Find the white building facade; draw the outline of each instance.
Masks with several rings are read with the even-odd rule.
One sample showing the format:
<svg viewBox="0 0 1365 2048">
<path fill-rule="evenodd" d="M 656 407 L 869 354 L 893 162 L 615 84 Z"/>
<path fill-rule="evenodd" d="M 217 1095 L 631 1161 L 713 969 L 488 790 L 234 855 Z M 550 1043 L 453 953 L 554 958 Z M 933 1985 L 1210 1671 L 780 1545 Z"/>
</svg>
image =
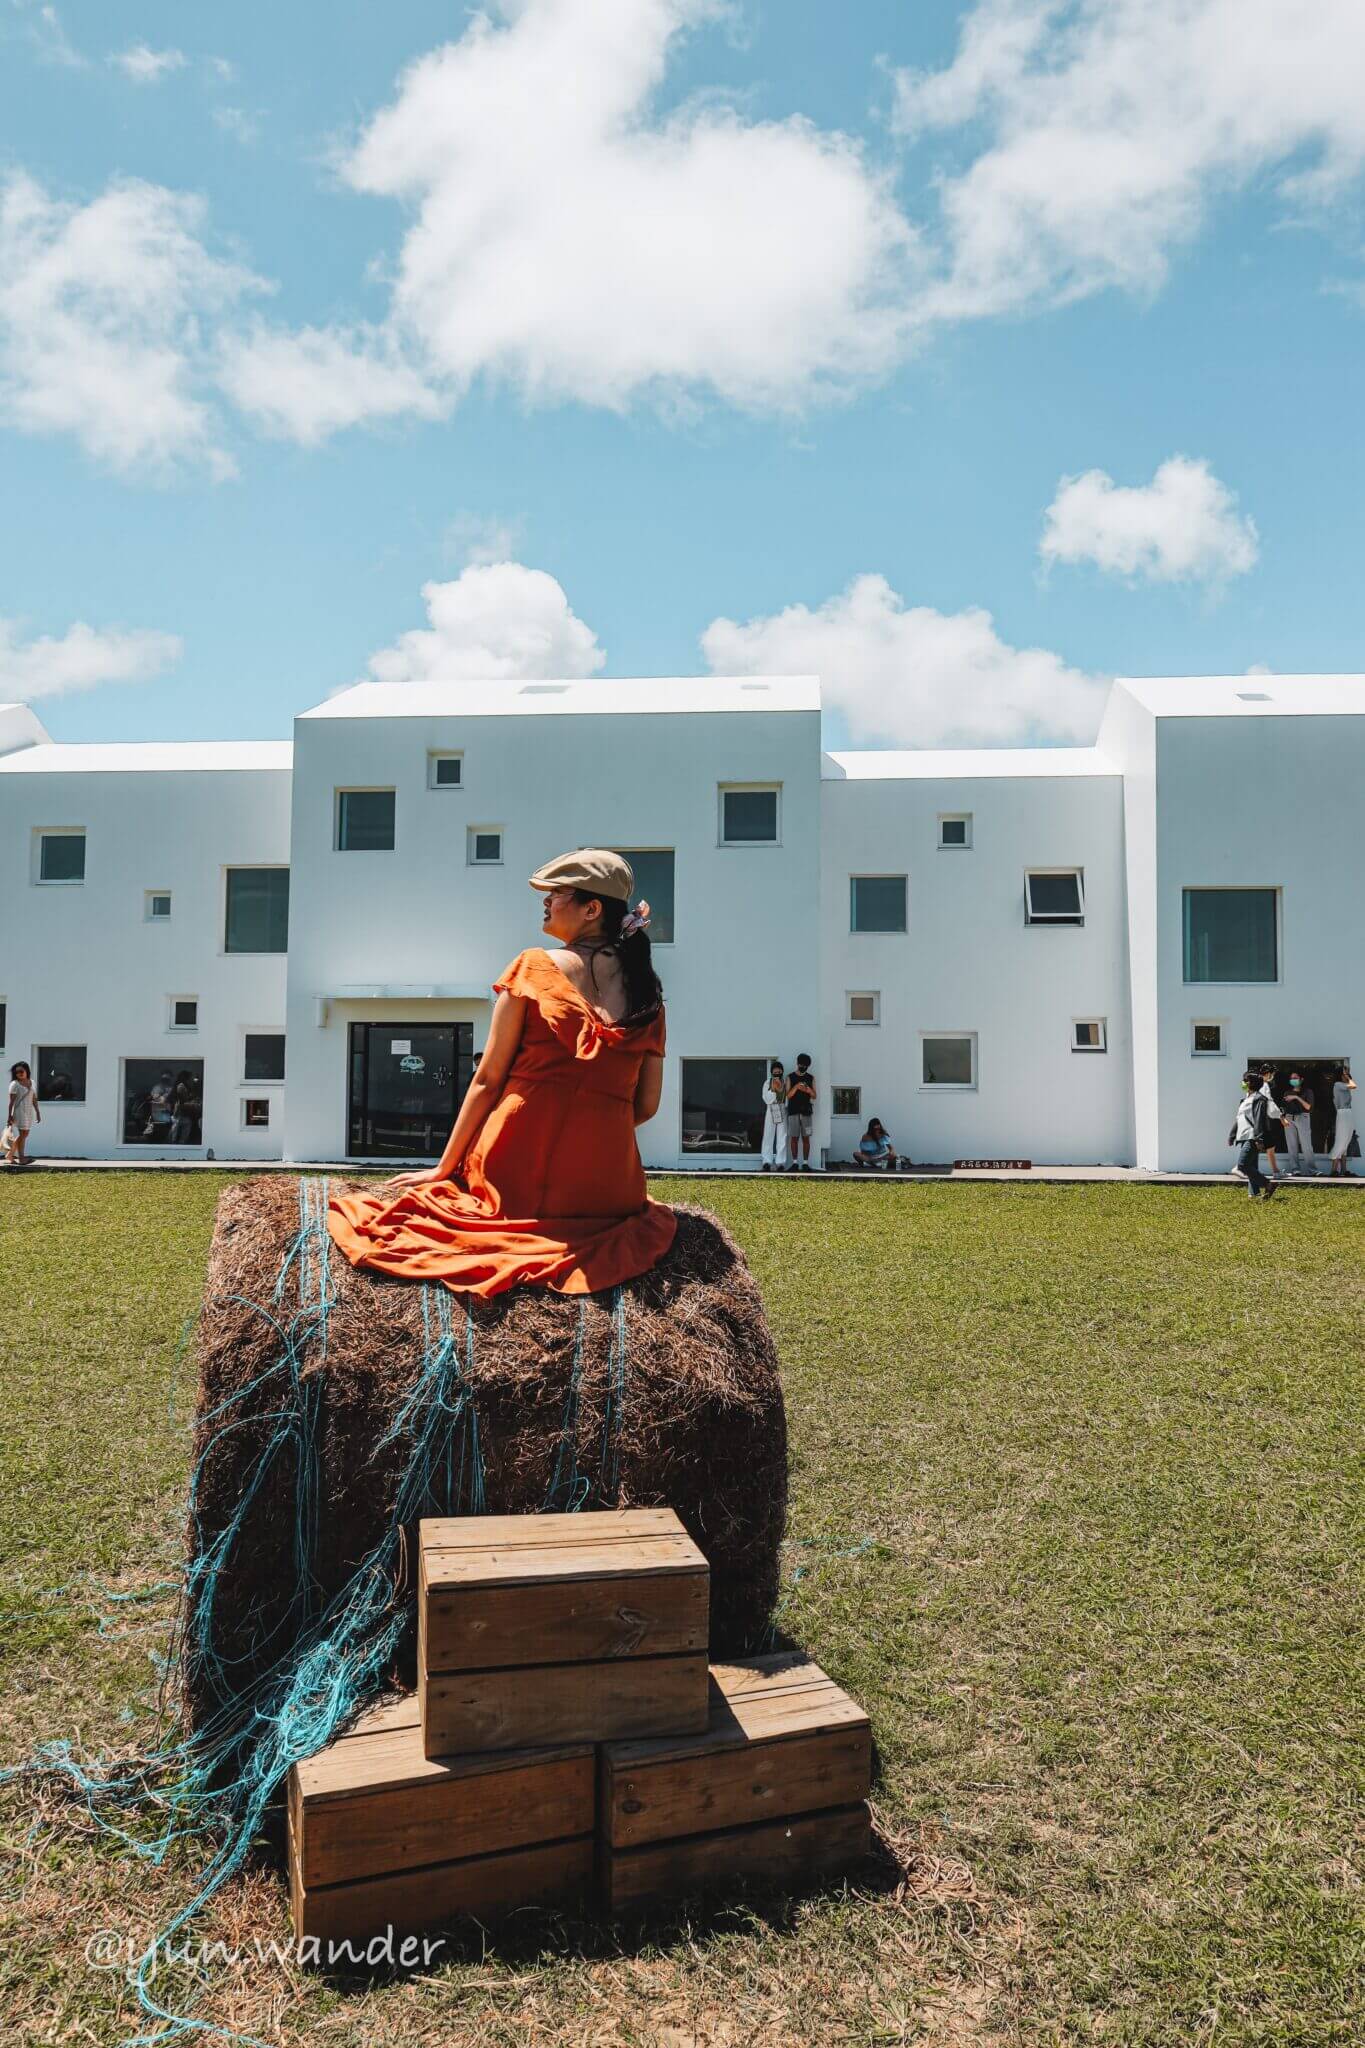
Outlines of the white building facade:
<svg viewBox="0 0 1365 2048">
<path fill-rule="evenodd" d="M 1330 1122 L 1329 1064 L 1352 1058 L 1365 1006 L 1359 794 L 1365 763 L 1365 678 L 1269 678 L 1117 682 L 1094 749 L 823 753 L 814 679 L 356 686 L 300 717 L 291 744 L 57 745 L 23 706 L 0 709 L 0 1058 L 32 1064 L 44 1110 L 35 1153 L 397 1163 L 438 1153 L 485 1036 L 497 973 L 539 930 L 539 904 L 525 878 L 552 854 L 590 842 L 626 852 L 648 897 L 669 1015 L 665 1094 L 640 1146 L 651 1167 L 756 1165 L 766 1062 L 811 1053 L 819 1087 L 816 1156 L 847 1160 L 872 1115 L 919 1164 L 979 1158 L 1193 1170 L 1227 1165 L 1226 1133 L 1246 1061 L 1302 1065 L 1318 1088 L 1323 1144 Z"/>
</svg>

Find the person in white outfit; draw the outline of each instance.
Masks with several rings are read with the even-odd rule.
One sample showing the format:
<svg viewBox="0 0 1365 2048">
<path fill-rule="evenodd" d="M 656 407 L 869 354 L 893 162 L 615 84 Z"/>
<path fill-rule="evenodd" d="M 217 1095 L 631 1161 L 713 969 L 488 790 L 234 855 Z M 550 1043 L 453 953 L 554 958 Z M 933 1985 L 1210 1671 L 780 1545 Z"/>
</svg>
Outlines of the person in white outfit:
<svg viewBox="0 0 1365 2048">
<path fill-rule="evenodd" d="M 20 1061 L 11 1066 L 4 1137 L 4 1153 L 7 1166 L 21 1168 L 30 1162 L 25 1155 L 29 1134 L 35 1123 L 42 1121 L 30 1068 L 26 1062 Z"/>
<path fill-rule="evenodd" d="M 761 1171 L 782 1171 L 786 1165 L 787 1145 L 787 1086 L 782 1062 L 772 1061 L 768 1080 L 763 1089 L 764 1119 L 761 1149 Z"/>
<path fill-rule="evenodd" d="M 1311 1124 L 1311 1113 L 1314 1106 L 1314 1093 L 1298 1073 L 1292 1071 L 1283 1106 L 1283 1123 L 1287 1154 L 1287 1170 L 1290 1175 L 1304 1174 L 1312 1177 L 1316 1172 L 1314 1146 Z"/>
<path fill-rule="evenodd" d="M 1355 1130 L 1354 1094 L 1357 1085 L 1344 1064 L 1339 1070 L 1333 1086 L 1333 1097 L 1335 1113 L 1335 1126 L 1330 1155 L 1332 1175 L 1348 1176 L 1347 1155 Z"/>
</svg>

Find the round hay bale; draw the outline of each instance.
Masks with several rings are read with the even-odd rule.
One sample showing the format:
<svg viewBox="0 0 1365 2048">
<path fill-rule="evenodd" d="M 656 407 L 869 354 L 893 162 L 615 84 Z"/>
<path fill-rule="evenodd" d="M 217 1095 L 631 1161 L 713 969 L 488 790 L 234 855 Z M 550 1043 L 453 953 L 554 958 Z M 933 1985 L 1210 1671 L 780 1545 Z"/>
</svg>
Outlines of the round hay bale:
<svg viewBox="0 0 1365 2048">
<path fill-rule="evenodd" d="M 296 1260 L 275 1294 L 300 1222 L 300 1183 L 290 1176 L 262 1175 L 225 1191 L 219 1204 L 198 1331 L 199 1377 L 189 1529 L 190 1565 L 212 1560 L 213 1669 L 208 1671 L 193 1632 L 182 1640 L 182 1684 L 190 1728 L 199 1728 L 288 1654 L 299 1627 L 301 1556 L 310 1554 L 314 1611 L 340 1592 L 391 1526 L 407 1448 L 402 1434 L 384 1443 L 416 1381 L 430 1336 L 433 1294 L 417 1284 L 353 1268 L 333 1246 L 325 1348 L 315 1327 L 300 1348 L 293 1413 L 304 1425 L 281 1449 L 278 1429 L 289 1386 L 277 1367 L 307 1274 Z M 568 1434 L 587 1493 L 580 1506 L 672 1506 L 710 1561 L 712 1655 L 739 1654 L 761 1644 L 776 1600 L 787 1493 L 786 1425 L 778 1364 L 759 1293 L 740 1250 L 711 1215 L 682 1207 L 675 1241 L 662 1263 L 624 1286 L 624 1397 L 604 1475 L 604 1414 L 615 1320 L 612 1294 L 573 1298 L 522 1288 L 488 1301 L 464 1295 L 450 1299 L 452 1334 L 472 1392 L 489 1514 L 540 1511 L 562 1448 L 576 1345 L 582 1335 L 576 1425 Z M 407 1567 L 393 1593 L 411 1612 L 399 1672 L 411 1682 L 415 1649 L 414 1528 L 407 1529 Z M 455 1471 L 425 1512 L 456 1512 L 468 1502 Z M 315 1532 L 300 1544 L 300 1523 L 315 1518 Z"/>
</svg>

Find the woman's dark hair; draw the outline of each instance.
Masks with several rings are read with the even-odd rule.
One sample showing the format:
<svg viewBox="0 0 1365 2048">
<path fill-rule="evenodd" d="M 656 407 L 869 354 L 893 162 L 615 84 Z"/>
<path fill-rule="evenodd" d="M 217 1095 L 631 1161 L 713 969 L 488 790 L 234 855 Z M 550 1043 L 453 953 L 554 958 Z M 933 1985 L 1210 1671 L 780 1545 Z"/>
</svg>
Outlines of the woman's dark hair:
<svg viewBox="0 0 1365 2048">
<path fill-rule="evenodd" d="M 27 1076 L 31 1082 L 32 1077 L 31 1070 L 28 1062 L 21 1060 L 16 1062 L 11 1066 L 10 1073 L 11 1080 L 17 1080 L 21 1072 Z"/>
<path fill-rule="evenodd" d="M 653 967 L 651 947 L 647 932 L 642 929 L 622 938 L 621 927 L 631 906 L 620 898 L 596 896 L 593 891 L 577 889 L 572 892 L 576 901 L 585 904 L 598 900 L 601 906 L 601 924 L 605 943 L 615 954 L 621 966 L 626 996 L 626 1011 L 621 1023 L 636 1023 L 646 1021 L 658 1013 L 663 1003 L 662 985 Z"/>
<path fill-rule="evenodd" d="M 784 1071 L 782 1062 L 779 1060 L 774 1060 L 770 1062 L 770 1073 L 779 1073 Z"/>
<path fill-rule="evenodd" d="M 873 1135 L 875 1130 L 885 1136 L 885 1129 L 879 1118 L 873 1117 L 868 1121 L 864 1136 L 869 1137 Z"/>
</svg>

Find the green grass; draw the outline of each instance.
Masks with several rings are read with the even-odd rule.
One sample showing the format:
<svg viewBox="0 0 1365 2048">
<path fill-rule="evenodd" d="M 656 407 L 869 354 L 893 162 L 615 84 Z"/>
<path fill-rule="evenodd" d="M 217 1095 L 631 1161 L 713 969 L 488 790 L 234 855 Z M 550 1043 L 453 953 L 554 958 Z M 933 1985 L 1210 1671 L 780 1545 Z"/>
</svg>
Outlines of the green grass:
<svg viewBox="0 0 1365 2048">
<path fill-rule="evenodd" d="M 203 2010 L 272 2042 L 374 2048 L 379 2044 L 869 2042 L 1350 2045 L 1365 2039 L 1362 1861 L 1362 1413 L 1365 1295 L 1359 1202 L 1292 1191 L 1262 1211 L 1227 1187 L 898 1186 L 742 1183 L 657 1187 L 713 1207 L 744 1244 L 766 1296 L 784 1362 L 792 1440 L 795 1586 L 783 1622 L 870 1709 L 880 1756 L 879 1808 L 909 1852 L 901 1894 L 871 1885 L 785 1907 L 759 1901 L 665 1923 L 634 1944 L 545 1922 L 485 1954 L 469 1948 L 424 1976 L 337 1984 L 284 1968 L 210 1967 Z M 153 1584 L 174 1560 L 186 1472 L 186 1378 L 175 1349 L 202 1273 L 218 1177 L 42 1175 L 0 1190 L 0 1754 L 8 1761 L 48 1734 L 121 1742 L 144 1727 L 166 1607 L 110 1607 L 101 1589 Z M 15 1866 L 0 1894 L 0 2001 L 12 2040 L 115 2042 L 136 2016 L 116 1977 L 85 1968 L 80 1945 L 97 1926 L 149 1930 L 190 1885 L 192 1864 L 147 1875 L 69 1828 L 28 1841 L 31 1803 L 10 1800 L 1 1838 Z M 260 1872 L 210 1917 L 223 1939 L 287 1932 L 279 1880 Z"/>
</svg>

